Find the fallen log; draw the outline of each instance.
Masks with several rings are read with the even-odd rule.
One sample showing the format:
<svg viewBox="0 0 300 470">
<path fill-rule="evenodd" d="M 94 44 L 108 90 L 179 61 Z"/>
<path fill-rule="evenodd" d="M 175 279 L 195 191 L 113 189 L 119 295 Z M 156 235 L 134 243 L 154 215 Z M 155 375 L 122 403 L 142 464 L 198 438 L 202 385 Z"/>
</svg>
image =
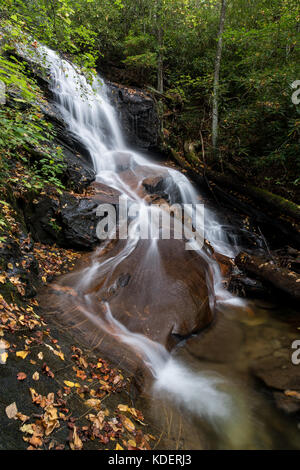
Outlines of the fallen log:
<svg viewBox="0 0 300 470">
<path fill-rule="evenodd" d="M 219 174 L 213 171 L 208 171 L 207 173 L 209 178 L 214 181 L 222 187 L 226 187 L 245 195 L 261 206 L 270 209 L 272 212 L 280 215 L 289 217 L 298 223 L 300 223 L 300 206 L 278 195 L 272 193 L 265 189 L 256 187 L 242 181 L 236 181 L 236 177 L 227 176 Z"/>
<path fill-rule="evenodd" d="M 188 162 L 175 150 L 171 149 L 171 153 L 173 158 L 184 170 L 187 175 L 199 186 L 204 189 L 207 188 L 211 191 L 217 203 L 231 207 L 232 209 L 241 211 L 251 217 L 256 224 L 270 227 L 272 232 L 284 240 L 288 236 L 289 242 L 298 247 L 300 246 L 300 206 L 280 196 L 273 194 L 266 190 L 255 187 L 235 177 L 218 173 L 207 167 L 196 168 Z"/>
<path fill-rule="evenodd" d="M 242 251 L 235 259 L 235 262 L 239 269 L 245 272 L 249 275 L 259 279 L 263 282 L 287 294 L 295 299 L 300 300 L 300 276 L 296 273 L 286 268 L 279 266 L 272 261 L 262 257 L 251 255 Z"/>
</svg>

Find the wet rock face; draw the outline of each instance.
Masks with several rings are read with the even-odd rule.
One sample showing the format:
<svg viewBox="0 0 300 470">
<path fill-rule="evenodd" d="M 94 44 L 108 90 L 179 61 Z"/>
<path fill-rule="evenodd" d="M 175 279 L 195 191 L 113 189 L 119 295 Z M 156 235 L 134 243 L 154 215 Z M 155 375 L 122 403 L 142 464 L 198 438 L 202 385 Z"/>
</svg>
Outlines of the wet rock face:
<svg viewBox="0 0 300 470">
<path fill-rule="evenodd" d="M 47 120 L 53 124 L 56 132 L 55 142 L 55 146 L 61 146 L 63 153 L 63 161 L 65 164 L 65 168 L 63 176 L 63 181 L 65 185 L 80 193 L 92 183 L 95 178 L 95 174 L 90 156 L 87 150 L 69 131 L 66 124 L 63 119 L 60 112 L 55 103 L 50 101 L 42 110 Z"/>
<path fill-rule="evenodd" d="M 100 219 L 96 213 L 97 208 L 99 204 L 112 203 L 117 209 L 119 193 L 111 189 L 102 184 L 96 184 L 96 194 L 90 197 L 77 197 L 67 193 L 54 197 L 43 195 L 26 204 L 22 203 L 24 215 L 27 226 L 35 241 L 47 244 L 51 244 L 55 243 L 62 247 L 86 250 L 92 250 L 100 241 L 96 233 L 97 224 Z"/>
<path fill-rule="evenodd" d="M 165 193 L 164 192 L 167 186 L 167 179 L 162 176 L 157 176 L 153 177 L 148 177 L 144 179 L 142 183 L 146 191 L 150 193 L 151 194 L 157 194 L 161 195 Z"/>
<path fill-rule="evenodd" d="M 119 114 L 122 127 L 124 133 L 127 137 L 128 143 L 137 147 L 145 149 L 154 149 L 158 147 L 159 141 L 159 121 L 154 101 L 150 95 L 137 88 L 130 88 L 113 83 L 108 83 L 109 89 L 109 93 L 112 103 Z"/>
<path fill-rule="evenodd" d="M 68 246 L 78 247 L 80 249 L 92 249 L 99 241 L 96 235 L 96 230 L 97 220 L 96 211 L 98 204 L 93 200 L 85 198 L 78 199 L 68 194 L 64 194 L 60 199 L 61 207 L 61 216 L 64 242 Z"/>
<path fill-rule="evenodd" d="M 252 363 L 251 368 L 253 374 L 258 378 L 272 391 L 277 407 L 289 414 L 299 412 L 300 408 L 300 377 L 297 366 L 293 365 L 291 362 L 291 352 L 289 348 L 283 348 L 276 351 L 276 353 L 266 357 L 260 358 Z"/>
<path fill-rule="evenodd" d="M 240 274 L 231 275 L 228 286 L 228 290 L 234 294 L 242 297 L 255 298 L 265 298 L 271 293 L 259 280 L 246 277 Z"/>
<path fill-rule="evenodd" d="M 51 244 L 55 243 L 64 247 L 80 249 L 92 249 L 98 241 L 95 228 L 96 224 L 96 213 L 97 203 L 89 199 L 85 198 L 79 199 L 65 193 L 62 197 L 56 200 L 47 196 L 29 205 L 25 210 L 25 217 L 30 231 L 35 241 L 47 244 Z"/>
</svg>

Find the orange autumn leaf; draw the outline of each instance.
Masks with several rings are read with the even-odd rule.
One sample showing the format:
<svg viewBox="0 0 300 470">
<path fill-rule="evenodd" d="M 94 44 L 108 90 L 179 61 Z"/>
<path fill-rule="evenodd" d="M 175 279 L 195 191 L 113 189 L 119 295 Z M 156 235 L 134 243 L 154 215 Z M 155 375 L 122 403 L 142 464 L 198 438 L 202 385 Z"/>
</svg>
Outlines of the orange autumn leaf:
<svg viewBox="0 0 300 470">
<path fill-rule="evenodd" d="M 17 379 L 20 381 L 22 381 L 26 379 L 27 377 L 27 375 L 23 372 L 19 372 L 17 375 Z"/>
</svg>

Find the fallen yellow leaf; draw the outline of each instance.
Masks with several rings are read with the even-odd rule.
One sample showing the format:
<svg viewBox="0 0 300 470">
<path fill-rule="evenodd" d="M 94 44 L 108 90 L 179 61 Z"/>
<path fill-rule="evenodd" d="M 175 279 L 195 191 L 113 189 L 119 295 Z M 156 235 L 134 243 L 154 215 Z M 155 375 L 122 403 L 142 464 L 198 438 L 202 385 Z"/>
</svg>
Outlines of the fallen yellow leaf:
<svg viewBox="0 0 300 470">
<path fill-rule="evenodd" d="M 66 381 L 66 379 L 64 382 L 66 386 L 71 387 L 69 388 L 75 387 L 80 388 L 80 384 L 79 383 L 75 383 L 70 381 Z"/>
<path fill-rule="evenodd" d="M 5 353 L 0 354 L 0 364 L 5 364 L 7 360 L 8 356 L 8 355 L 5 351 Z"/>
<path fill-rule="evenodd" d="M 20 358 L 25 359 L 29 353 L 29 351 L 17 351 L 16 354 L 17 357 L 22 357 Z"/>
<path fill-rule="evenodd" d="M 136 447 L 136 441 L 132 439 L 130 439 L 129 441 L 128 439 L 128 444 L 133 447 Z"/>
<path fill-rule="evenodd" d="M 34 434 L 34 432 L 33 425 L 31 424 L 25 424 L 21 426 L 20 429 L 23 433 Z"/>
<path fill-rule="evenodd" d="M 128 407 L 127 405 L 119 404 L 118 407 L 119 410 L 123 412 L 127 412 L 128 411 Z"/>
</svg>

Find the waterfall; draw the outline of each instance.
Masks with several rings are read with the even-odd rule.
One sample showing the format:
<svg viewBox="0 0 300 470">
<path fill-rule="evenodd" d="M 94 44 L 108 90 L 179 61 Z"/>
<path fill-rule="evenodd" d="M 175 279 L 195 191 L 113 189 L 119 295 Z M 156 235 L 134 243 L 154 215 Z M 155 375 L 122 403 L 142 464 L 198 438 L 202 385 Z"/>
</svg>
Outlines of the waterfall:
<svg viewBox="0 0 300 470">
<path fill-rule="evenodd" d="M 186 177 L 178 171 L 154 163 L 143 155 L 127 147 L 120 128 L 116 113 L 109 101 L 106 82 L 98 76 L 90 84 L 76 66 L 65 60 L 47 47 L 39 46 L 36 54 L 46 62 L 50 72 L 51 88 L 58 107 L 71 133 L 83 144 L 90 154 L 96 174 L 96 180 L 118 190 L 129 200 L 138 204 L 139 210 L 137 222 L 145 223 L 150 209 L 140 192 L 141 179 L 150 173 L 167 175 L 169 183 L 166 189 L 170 200 L 180 197 L 180 202 L 190 204 L 197 202 L 199 194 Z M 184 363 L 177 360 L 160 344 L 141 334 L 131 332 L 113 316 L 109 303 L 105 304 L 105 318 L 91 314 L 89 294 L 85 298 L 85 314 L 95 326 L 105 331 L 130 347 L 140 355 L 154 377 L 153 393 L 163 393 L 168 396 L 180 406 L 184 406 L 187 410 L 209 420 L 213 423 L 231 419 L 234 406 L 230 395 L 219 387 L 225 382 L 221 377 L 210 374 L 199 374 L 188 368 Z M 135 250 L 138 242 L 133 236 L 127 240 L 123 249 L 115 256 L 107 259 L 102 263 L 96 255 L 92 265 L 82 270 L 82 276 L 76 288 L 81 289 L 90 283 L 96 271 L 100 269 L 103 275 L 108 274 Z M 206 210 L 204 233 L 211 245 L 219 252 L 229 256 L 234 256 L 235 250 L 214 213 Z M 207 261 L 212 275 L 213 283 L 212 296 L 221 302 L 236 304 L 241 302 L 222 288 L 222 278 L 217 262 L 206 253 L 202 253 L 202 248 L 195 243 L 194 249 Z M 140 179 L 130 185 L 118 170 L 121 161 L 126 161 L 129 169 Z M 159 266 L 159 255 L 155 238 L 149 244 L 148 257 Z M 132 227 L 133 233 L 138 223 Z"/>
</svg>

